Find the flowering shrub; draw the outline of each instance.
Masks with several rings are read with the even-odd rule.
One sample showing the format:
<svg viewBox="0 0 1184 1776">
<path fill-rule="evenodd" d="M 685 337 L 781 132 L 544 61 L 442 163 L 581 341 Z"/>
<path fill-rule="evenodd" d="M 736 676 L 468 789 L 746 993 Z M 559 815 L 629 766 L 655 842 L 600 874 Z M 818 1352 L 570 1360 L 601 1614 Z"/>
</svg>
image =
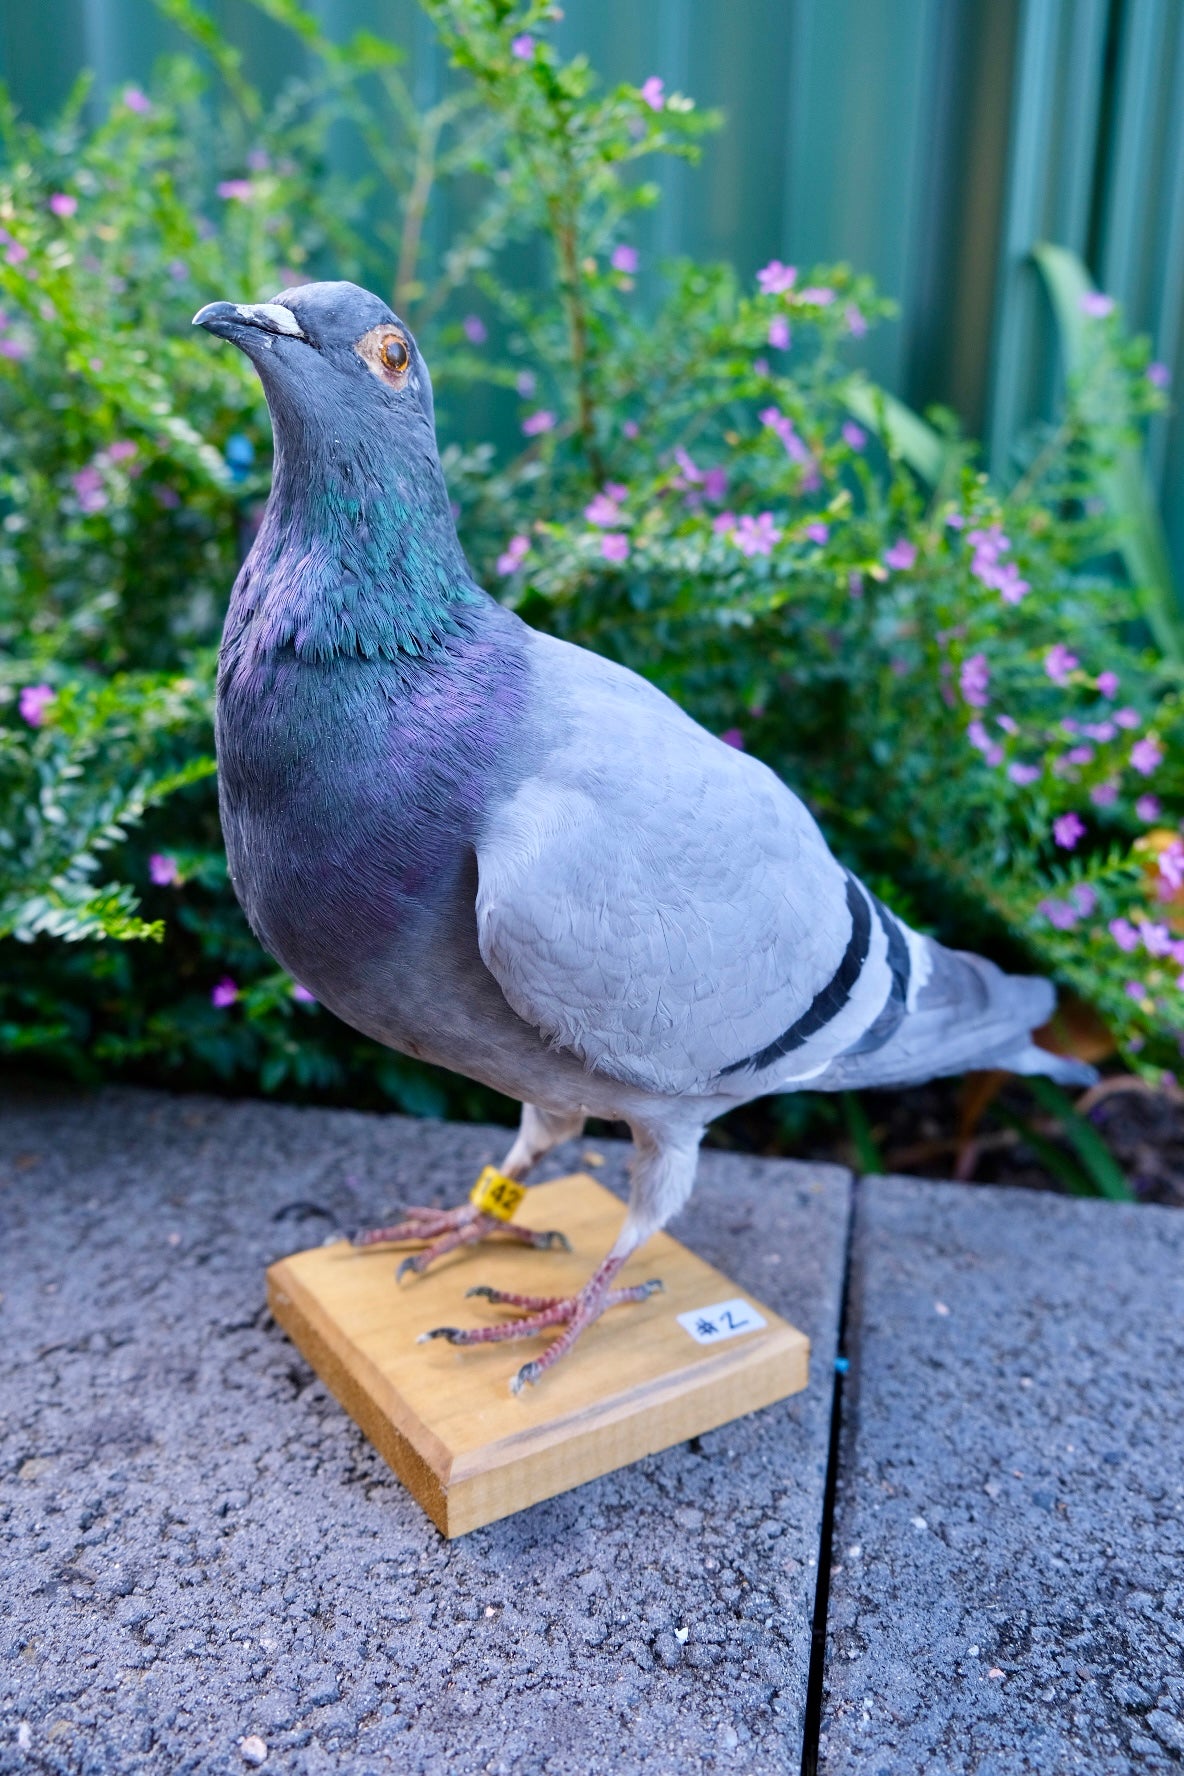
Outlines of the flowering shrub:
<svg viewBox="0 0 1184 1776">
<path fill-rule="evenodd" d="M 188 0 L 168 8 L 213 50 L 237 97 L 211 170 L 193 68 L 176 66 L 150 94 L 126 93 L 90 136 L 72 113 L 41 137 L 6 119 L 12 170 L 0 195 L 0 651 L 0 905 L 14 934 L 164 936 L 166 965 L 152 944 L 8 944 L 0 998 L 0 1040 L 76 1069 L 219 1077 L 455 1112 L 485 1100 L 342 1030 L 257 950 L 229 893 L 204 762 L 209 750 L 210 651 L 235 563 L 268 480 L 270 434 L 247 366 L 187 332 L 198 302 L 226 294 L 262 298 L 304 271 L 353 276 L 393 293 L 433 363 L 449 481 L 478 577 L 532 622 L 623 660 L 657 681 L 730 743 L 761 754 L 808 798 L 838 851 L 918 924 L 1053 972 L 1098 1009 L 1129 1059 L 1146 1070 L 1175 1065 L 1184 1018 L 1184 843 L 1181 839 L 1179 668 L 1170 615 L 1153 628 L 1121 567 L 1107 477 L 1143 418 L 1164 403 L 1163 374 L 1097 291 L 1082 300 L 1083 353 L 1058 421 L 1030 442 L 1012 483 L 992 485 L 947 419 L 935 430 L 872 388 L 850 365 L 849 346 L 889 309 L 848 267 L 801 269 L 774 259 L 746 286 L 729 267 L 647 263 L 641 217 L 657 193 L 635 170 L 650 153 L 693 155 L 711 121 L 649 71 L 608 92 L 552 46 L 550 1 L 423 0 L 456 69 L 455 85 L 428 116 L 416 118 L 388 49 L 366 36 L 335 46 L 289 0 L 267 0 L 313 52 L 318 76 L 268 114 Z M 394 229 L 359 232 L 321 154 L 328 122 L 344 116 L 372 149 Z M 434 181 L 462 174 L 486 193 L 437 262 L 425 256 Z M 143 925 L 129 887 L 92 892 L 97 847 L 158 801 L 118 859 L 150 917 Z M 480 387 L 503 431 L 502 447 L 458 443 L 457 399 Z M 553 275 L 541 295 L 514 284 L 524 240 L 543 242 Z"/>
</svg>

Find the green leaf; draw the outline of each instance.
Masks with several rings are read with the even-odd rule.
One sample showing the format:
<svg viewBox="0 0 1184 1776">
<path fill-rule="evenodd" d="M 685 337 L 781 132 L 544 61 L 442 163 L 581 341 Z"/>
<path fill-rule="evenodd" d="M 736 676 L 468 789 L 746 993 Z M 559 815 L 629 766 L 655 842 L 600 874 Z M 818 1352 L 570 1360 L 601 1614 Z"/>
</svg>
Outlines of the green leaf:
<svg viewBox="0 0 1184 1776">
<path fill-rule="evenodd" d="M 1058 1119 L 1065 1135 L 1075 1149 L 1098 1194 L 1115 1201 L 1134 1201 L 1134 1196 L 1124 1175 L 1102 1137 L 1088 1119 L 1079 1113 L 1068 1097 L 1053 1081 L 1033 1075 L 1026 1080 L 1033 1095 L 1041 1105 Z"/>
</svg>

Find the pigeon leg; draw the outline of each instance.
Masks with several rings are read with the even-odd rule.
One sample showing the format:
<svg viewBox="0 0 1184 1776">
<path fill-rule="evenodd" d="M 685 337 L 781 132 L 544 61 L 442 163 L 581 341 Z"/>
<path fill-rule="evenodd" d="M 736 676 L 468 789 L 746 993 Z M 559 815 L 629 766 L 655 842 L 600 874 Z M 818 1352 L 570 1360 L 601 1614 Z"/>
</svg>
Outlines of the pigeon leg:
<svg viewBox="0 0 1184 1776">
<path fill-rule="evenodd" d="M 519 1307 L 528 1310 L 517 1317 L 496 1325 L 467 1329 L 439 1327 L 420 1335 L 419 1343 L 440 1337 L 457 1346 L 479 1345 L 531 1337 L 561 1326 L 560 1333 L 539 1357 L 521 1366 L 509 1386 L 517 1396 L 527 1384 L 533 1384 L 571 1349 L 582 1332 L 611 1307 L 643 1301 L 664 1287 L 658 1278 L 627 1288 L 611 1288 L 612 1281 L 624 1264 L 627 1254 L 610 1254 L 580 1291 L 569 1297 L 539 1297 L 518 1295 L 482 1286 L 469 1291 L 469 1296 L 481 1296 L 497 1305 Z"/>
<path fill-rule="evenodd" d="M 537 1231 L 491 1214 L 471 1201 L 452 1209 L 408 1206 L 401 1209 L 401 1219 L 392 1225 L 358 1231 L 351 1236 L 354 1247 L 422 1242 L 422 1249 L 404 1260 L 396 1273 L 398 1280 L 408 1273 L 422 1274 L 435 1260 L 460 1247 L 475 1245 L 497 1232 L 511 1240 L 543 1250 L 571 1250 L 568 1239 L 558 1230 Z M 584 1117 L 550 1112 L 530 1104 L 524 1104 L 519 1132 L 500 1169 L 503 1175 L 517 1182 L 558 1143 L 581 1134 Z"/>
</svg>

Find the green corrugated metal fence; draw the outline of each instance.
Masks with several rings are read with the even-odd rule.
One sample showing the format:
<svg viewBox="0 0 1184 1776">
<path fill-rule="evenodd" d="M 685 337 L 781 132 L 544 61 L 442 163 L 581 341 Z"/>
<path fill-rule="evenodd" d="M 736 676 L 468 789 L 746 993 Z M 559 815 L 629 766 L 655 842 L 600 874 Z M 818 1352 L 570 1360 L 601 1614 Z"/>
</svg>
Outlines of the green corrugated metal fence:
<svg viewBox="0 0 1184 1776">
<path fill-rule="evenodd" d="M 729 116 L 698 169 L 672 164 L 663 171 L 667 199 L 653 223 L 652 250 L 731 258 L 746 273 L 774 255 L 799 261 L 848 259 L 901 302 L 901 319 L 867 341 L 867 368 L 915 406 L 943 400 L 988 441 L 992 462 L 1001 467 L 1022 424 L 1048 407 L 1059 374 L 1048 305 L 1026 256 L 1035 241 L 1048 238 L 1078 251 L 1177 375 L 1184 376 L 1184 0 L 641 0 L 566 0 L 561 47 L 586 50 L 606 78 L 639 80 L 652 73 Z M 0 8 L 0 70 L 29 114 L 46 116 L 84 65 L 94 67 L 101 87 L 147 75 L 155 56 L 179 43 L 148 0 L 40 0 Z M 334 33 L 366 26 L 403 44 L 424 103 L 437 93 L 444 73 L 428 27 L 412 0 L 320 0 L 314 8 Z M 302 65 L 297 44 L 243 0 L 222 0 L 213 7 L 259 83 L 272 88 Z M 1148 450 L 1182 586 L 1184 579 L 1184 425 L 1174 418 L 1156 423 Z"/>
</svg>

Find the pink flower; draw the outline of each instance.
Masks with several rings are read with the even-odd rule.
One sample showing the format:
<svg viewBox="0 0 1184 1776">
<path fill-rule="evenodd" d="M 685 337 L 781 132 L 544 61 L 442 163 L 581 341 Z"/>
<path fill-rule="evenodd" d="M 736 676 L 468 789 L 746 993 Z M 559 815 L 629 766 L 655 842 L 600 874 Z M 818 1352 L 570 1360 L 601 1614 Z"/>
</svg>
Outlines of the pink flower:
<svg viewBox="0 0 1184 1776">
<path fill-rule="evenodd" d="M 92 514 L 104 509 L 108 503 L 98 468 L 93 464 L 88 464 L 74 474 L 71 479 L 78 501 L 84 513 Z"/>
<path fill-rule="evenodd" d="M 622 516 L 618 502 L 605 491 L 597 494 L 584 510 L 584 517 L 591 524 L 604 528 L 614 526 L 622 521 Z"/>
<path fill-rule="evenodd" d="M 802 289 L 798 292 L 797 301 L 823 307 L 829 306 L 835 300 L 835 293 L 833 289 L 823 286 L 810 286 Z"/>
<path fill-rule="evenodd" d="M 1047 674 L 1057 685 L 1062 686 L 1067 683 L 1072 672 L 1079 664 L 1077 657 L 1062 643 L 1058 642 L 1046 653 L 1044 665 Z"/>
<path fill-rule="evenodd" d="M 796 267 L 785 265 L 777 259 L 771 261 L 757 272 L 757 280 L 761 292 L 765 294 L 779 294 L 789 291 L 796 282 Z"/>
<path fill-rule="evenodd" d="M 822 522 L 813 522 L 806 526 L 804 535 L 811 541 L 820 545 L 825 544 L 829 537 L 829 526 Z"/>
<path fill-rule="evenodd" d="M 841 437 L 849 448 L 856 452 L 862 452 L 867 442 L 867 433 L 860 427 L 852 421 L 846 421 L 841 428 Z"/>
<path fill-rule="evenodd" d="M 1159 819 L 1161 812 L 1161 804 L 1156 796 L 1148 794 L 1139 797 L 1135 804 L 1135 811 L 1138 818 L 1145 822 L 1150 823 Z"/>
<path fill-rule="evenodd" d="M 1064 756 L 1064 761 L 1067 765 L 1080 766 L 1090 764 L 1094 757 L 1094 752 L 1091 747 L 1083 745 L 1070 749 Z"/>
<path fill-rule="evenodd" d="M 966 520 L 962 514 L 956 511 L 951 511 L 946 515 L 945 522 L 947 526 L 956 530 L 960 530 L 964 528 Z"/>
<path fill-rule="evenodd" d="M 770 556 L 773 546 L 780 540 L 782 533 L 775 526 L 772 514 L 766 511 L 759 514 L 755 519 L 749 514 L 742 515 L 737 522 L 733 539 L 736 547 L 747 557 L 759 555 Z"/>
<path fill-rule="evenodd" d="M 729 511 L 725 511 L 716 516 L 712 523 L 713 533 L 718 536 L 727 534 L 734 530 L 737 522 L 734 514 Z"/>
<path fill-rule="evenodd" d="M 628 496 L 628 488 L 625 484 L 606 482 L 602 491 L 611 499 L 621 504 Z"/>
<path fill-rule="evenodd" d="M 727 486 L 727 471 L 722 467 L 715 467 L 705 471 L 703 477 L 703 489 L 705 498 L 712 503 L 717 503 L 725 497 Z"/>
<path fill-rule="evenodd" d="M 515 383 L 516 391 L 522 399 L 528 399 L 533 396 L 536 386 L 536 379 L 534 374 L 528 370 L 519 373 Z"/>
<path fill-rule="evenodd" d="M 14 361 L 22 360 L 30 355 L 31 348 L 27 341 L 16 338 L 6 338 L 0 342 L 0 355 Z"/>
<path fill-rule="evenodd" d="M 254 194 L 254 188 L 250 180 L 240 178 L 220 182 L 216 188 L 217 196 L 225 201 L 233 201 L 250 202 Z"/>
<path fill-rule="evenodd" d="M 510 47 L 511 54 L 514 58 L 524 61 L 532 60 L 534 53 L 535 41 L 532 35 L 528 33 L 521 33 L 512 40 Z"/>
<path fill-rule="evenodd" d="M 1079 305 L 1082 313 L 1092 318 L 1103 318 L 1112 313 L 1115 307 L 1115 302 L 1113 298 L 1097 291 L 1087 291 L 1081 296 Z"/>
<path fill-rule="evenodd" d="M 1127 982 L 1124 989 L 1127 995 L 1138 1002 L 1142 1003 L 1146 997 L 1146 990 L 1140 982 L 1132 980 Z"/>
<path fill-rule="evenodd" d="M 656 112 L 663 109 L 665 104 L 664 89 L 664 83 L 658 76 L 650 76 L 642 85 L 640 89 L 640 95 L 644 103 Z"/>
<path fill-rule="evenodd" d="M 49 200 L 49 207 L 53 214 L 63 219 L 74 215 L 78 207 L 78 198 L 68 193 L 54 193 Z"/>
<path fill-rule="evenodd" d="M 179 873 L 178 866 L 175 858 L 169 855 L 156 853 L 149 857 L 149 874 L 152 882 L 159 886 L 171 885 L 177 881 Z"/>
<path fill-rule="evenodd" d="M 622 425 L 622 433 L 627 439 L 634 440 L 640 435 L 640 427 L 636 421 L 628 418 Z"/>
<path fill-rule="evenodd" d="M 6 256 L 7 262 L 11 265 L 16 266 L 24 262 L 29 256 L 29 249 L 22 243 L 13 239 L 10 244 Z"/>
<path fill-rule="evenodd" d="M 126 108 L 137 114 L 148 114 L 152 109 L 151 103 L 142 90 L 135 86 L 128 86 L 122 94 L 122 102 Z"/>
<path fill-rule="evenodd" d="M 1009 779 L 1018 786 L 1025 787 L 1037 781 L 1041 774 L 1040 766 L 1016 762 L 1008 766 L 1007 774 Z"/>
<path fill-rule="evenodd" d="M 1097 908 L 1098 898 L 1095 889 L 1087 883 L 1080 883 L 1070 889 L 1070 898 L 1083 918 L 1091 916 Z"/>
<path fill-rule="evenodd" d="M 138 448 L 134 441 L 128 440 L 116 440 L 108 448 L 106 453 L 108 461 L 115 464 L 133 459 L 138 453 Z"/>
<path fill-rule="evenodd" d="M 797 434 L 792 421 L 777 408 L 771 405 L 757 415 L 764 425 L 775 432 L 793 461 L 811 465 L 813 461 L 810 451 Z"/>
<path fill-rule="evenodd" d="M 1116 711 L 1113 718 L 1118 727 L 1128 730 L 1137 729 L 1141 724 L 1141 717 L 1135 709 L 1129 707 L 1125 707 Z"/>
<path fill-rule="evenodd" d="M 304 986 L 298 982 L 292 982 L 292 998 L 299 1003 L 308 1004 L 317 1004 L 316 997 Z"/>
<path fill-rule="evenodd" d="M 503 553 L 498 557 L 495 565 L 497 573 L 503 577 L 512 574 L 517 570 L 530 547 L 529 538 L 520 534 L 512 537 Z"/>
<path fill-rule="evenodd" d="M 469 314 L 463 319 L 462 326 L 465 335 L 470 343 L 479 346 L 485 342 L 488 336 L 485 324 L 481 317 L 476 314 Z"/>
<path fill-rule="evenodd" d="M 19 711 L 23 720 L 32 727 L 39 727 L 43 724 L 45 711 L 54 700 L 56 694 L 47 683 L 22 687 L 19 698 Z"/>
<path fill-rule="evenodd" d="M 768 343 L 773 347 L 780 350 L 788 350 L 791 343 L 791 331 L 789 323 L 785 316 L 780 314 L 774 316 L 770 321 L 768 331 Z"/>
<path fill-rule="evenodd" d="M 1159 855 L 1157 861 L 1158 872 L 1170 891 L 1177 892 L 1184 887 L 1184 843 L 1177 837 Z"/>
<path fill-rule="evenodd" d="M 1073 928 L 1078 923 L 1078 913 L 1073 906 L 1065 902 L 1046 899 L 1039 904 L 1038 911 L 1043 914 L 1056 929 L 1065 930 Z"/>
<path fill-rule="evenodd" d="M 972 707 L 985 708 L 989 700 L 988 691 L 990 676 L 990 669 L 985 655 L 980 652 L 969 657 L 963 662 L 960 673 L 960 688 L 964 701 Z"/>
<path fill-rule="evenodd" d="M 722 732 L 719 737 L 723 743 L 737 750 L 745 750 L 743 732 L 738 728 L 734 727 Z"/>
<path fill-rule="evenodd" d="M 212 988 L 210 996 L 212 1004 L 217 1008 L 224 1009 L 235 1003 L 239 996 L 239 990 L 237 985 L 231 977 L 225 976 Z"/>
<path fill-rule="evenodd" d="M 1116 695 L 1120 685 L 1120 680 L 1117 674 L 1110 670 L 1106 670 L 1099 674 L 1096 681 L 1098 691 L 1104 698 L 1111 699 Z"/>
<path fill-rule="evenodd" d="M 1119 794 L 1119 786 L 1117 782 L 1107 781 L 1098 784 L 1091 789 L 1090 798 L 1093 804 L 1099 807 L 1105 807 L 1113 805 L 1117 801 Z"/>
<path fill-rule="evenodd" d="M 899 538 L 883 556 L 884 565 L 894 570 L 907 571 L 914 566 L 917 556 L 916 546 L 906 538 Z"/>
<path fill-rule="evenodd" d="M 614 248 L 611 258 L 611 262 L 613 269 L 630 276 L 636 274 L 639 264 L 639 257 L 637 249 L 631 245 L 622 243 Z"/>
<path fill-rule="evenodd" d="M 540 435 L 553 429 L 556 423 L 554 414 L 548 410 L 539 410 L 524 419 L 521 426 L 522 433 L 529 437 Z"/>
<path fill-rule="evenodd" d="M 620 564 L 626 561 L 630 552 L 630 545 L 627 537 L 620 533 L 610 532 L 601 537 L 601 552 L 604 559 L 612 564 Z"/>
<path fill-rule="evenodd" d="M 1166 924 L 1147 922 L 1141 926 L 1140 934 L 1144 947 L 1149 955 L 1155 958 L 1162 958 L 1171 954 L 1174 947 L 1171 933 Z"/>
<path fill-rule="evenodd" d="M 1003 749 L 992 739 L 981 720 L 976 719 L 968 725 L 967 734 L 972 745 L 982 753 L 989 766 L 997 766 L 1003 762 L 1004 756 Z"/>
<path fill-rule="evenodd" d="M 1083 732 L 1090 738 L 1099 743 L 1106 743 L 1113 739 L 1118 731 L 1114 723 L 1110 722 L 1084 724 Z"/>
<path fill-rule="evenodd" d="M 1139 945 L 1139 932 L 1127 919 L 1120 917 L 1110 921 L 1108 929 L 1117 946 L 1125 953 L 1132 953 Z"/>
<path fill-rule="evenodd" d="M 1153 774 L 1162 761 L 1164 755 L 1160 743 L 1153 737 L 1147 737 L 1137 742 L 1130 752 L 1130 764 L 1136 771 L 1145 776 Z"/>
<path fill-rule="evenodd" d="M 1165 389 L 1170 386 L 1172 378 L 1171 369 L 1163 362 L 1153 362 L 1148 367 L 1146 372 L 1147 380 L 1156 388 Z"/>
<path fill-rule="evenodd" d="M 1059 847 L 1070 850 L 1074 849 L 1087 830 L 1084 824 L 1075 812 L 1069 812 L 1054 820 L 1052 830 L 1055 843 Z"/>
<path fill-rule="evenodd" d="M 849 305 L 845 312 L 845 319 L 849 333 L 854 337 L 863 337 L 868 332 L 868 323 L 859 308 L 854 305 Z"/>
</svg>

